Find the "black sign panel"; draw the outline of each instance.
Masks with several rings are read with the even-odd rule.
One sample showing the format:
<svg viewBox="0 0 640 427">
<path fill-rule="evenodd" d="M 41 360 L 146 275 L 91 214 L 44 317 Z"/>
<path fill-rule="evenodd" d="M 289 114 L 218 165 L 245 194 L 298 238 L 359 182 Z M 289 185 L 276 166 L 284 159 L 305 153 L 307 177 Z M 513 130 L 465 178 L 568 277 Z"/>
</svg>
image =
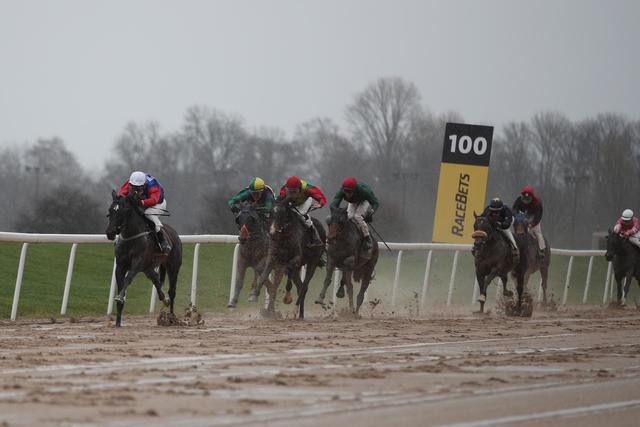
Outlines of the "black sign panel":
<svg viewBox="0 0 640 427">
<path fill-rule="evenodd" d="M 489 126 L 485 126 L 455 123 L 447 123 L 446 125 L 442 161 L 444 163 L 450 163 L 465 164 L 483 166 L 489 166 L 493 132 L 493 127 Z"/>
</svg>

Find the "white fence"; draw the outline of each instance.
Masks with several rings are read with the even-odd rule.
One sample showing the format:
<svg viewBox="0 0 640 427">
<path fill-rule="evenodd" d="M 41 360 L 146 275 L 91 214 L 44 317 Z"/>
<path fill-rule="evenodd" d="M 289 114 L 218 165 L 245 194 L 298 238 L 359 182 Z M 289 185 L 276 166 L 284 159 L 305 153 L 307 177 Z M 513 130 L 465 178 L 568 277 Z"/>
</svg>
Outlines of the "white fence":
<svg viewBox="0 0 640 427">
<path fill-rule="evenodd" d="M 20 257 L 11 312 L 11 321 L 16 319 L 24 268 L 29 243 L 72 243 L 71 247 L 60 314 L 66 314 L 77 247 L 79 243 L 110 243 L 104 235 L 58 234 L 35 234 L 0 232 L 0 242 L 23 242 Z M 427 252 L 425 270 L 420 299 L 420 309 L 423 310 L 426 304 L 429 285 L 432 256 L 434 251 L 454 252 L 446 305 L 451 306 L 460 252 L 471 252 L 471 245 L 427 243 L 388 243 L 390 249 L 398 251 L 392 290 L 391 305 L 395 308 L 399 284 L 402 258 L 404 251 L 418 251 Z M 182 243 L 195 243 L 191 289 L 191 303 L 196 304 L 196 297 L 199 253 L 200 245 L 204 243 L 214 243 L 235 244 L 229 294 L 232 299 L 237 274 L 238 240 L 236 235 L 182 235 Z M 594 257 L 604 255 L 604 251 L 594 250 L 579 251 L 559 249 L 551 249 L 552 255 L 570 256 L 566 275 L 562 305 L 566 305 L 573 266 L 574 257 L 589 257 L 589 261 L 582 302 L 586 304 L 591 280 L 591 275 Z M 612 273 L 611 264 L 609 262 L 605 282 L 603 305 L 613 294 L 613 285 L 610 286 Z M 106 314 L 112 313 L 115 292 L 115 259 Z M 157 297 L 155 287 L 153 287 L 150 302 L 150 312 L 154 311 Z M 474 284 L 472 302 L 476 299 L 478 287 Z M 337 278 L 337 274 L 334 274 L 334 303 Z M 381 250 L 385 249 L 384 244 L 378 244 Z M 541 299 L 541 286 L 537 296 Z"/>
</svg>

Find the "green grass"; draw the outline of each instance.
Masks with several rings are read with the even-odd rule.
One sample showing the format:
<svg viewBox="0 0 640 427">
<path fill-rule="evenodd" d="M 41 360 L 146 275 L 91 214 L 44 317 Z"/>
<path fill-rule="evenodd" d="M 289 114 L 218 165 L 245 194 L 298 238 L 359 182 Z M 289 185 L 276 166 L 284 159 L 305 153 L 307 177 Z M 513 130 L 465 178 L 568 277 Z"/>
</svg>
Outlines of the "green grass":
<svg viewBox="0 0 640 427">
<path fill-rule="evenodd" d="M 71 244 L 29 244 L 17 317 L 59 317 Z M 106 244 L 78 244 L 67 313 L 68 317 L 106 314 L 113 263 L 113 246 Z M 197 296 L 197 306 L 204 312 L 224 312 L 228 298 L 233 245 L 217 244 L 203 244 L 200 249 Z M 426 252 L 404 252 L 397 297 L 398 307 L 414 305 L 420 297 L 425 270 Z M 21 247 L 21 243 L 0 243 L 0 319 L 9 319 Z M 453 257 L 453 252 L 433 252 L 427 303 L 428 308 L 445 306 Z M 370 288 L 369 299 L 379 298 L 388 305 L 391 299 L 397 252 L 392 254 L 383 251 L 376 270 L 376 278 Z M 474 280 L 473 262 L 470 254 L 460 253 L 453 295 L 453 305 L 471 305 Z M 152 284 L 140 274 L 129 287 L 125 312 L 132 314 L 148 313 Z M 183 265 L 179 277 L 176 306 L 178 310 L 187 306 L 190 298 L 194 244 L 184 245 Z M 575 257 L 568 298 L 570 304 L 581 304 L 589 258 Z M 561 303 L 569 257 L 553 256 L 548 288 L 557 302 Z M 602 300 L 606 270 L 606 263 L 603 257 L 597 257 L 594 261 L 588 304 L 599 304 Z M 326 272 L 322 269 L 315 273 L 307 299 L 316 299 Z M 247 290 L 253 277 L 251 269 L 247 274 L 238 307 L 251 307 L 246 301 Z M 537 291 L 539 275 L 534 274 L 529 288 Z M 631 292 L 631 298 L 639 292 L 634 285 Z M 495 289 L 489 289 L 490 302 L 495 294 Z"/>
</svg>

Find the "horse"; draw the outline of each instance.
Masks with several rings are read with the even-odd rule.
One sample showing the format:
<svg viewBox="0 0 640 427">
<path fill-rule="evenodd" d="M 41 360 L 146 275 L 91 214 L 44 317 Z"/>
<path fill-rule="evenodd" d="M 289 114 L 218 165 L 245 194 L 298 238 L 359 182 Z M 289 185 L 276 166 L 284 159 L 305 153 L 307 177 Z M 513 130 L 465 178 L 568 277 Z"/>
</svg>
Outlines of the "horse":
<svg viewBox="0 0 640 427">
<path fill-rule="evenodd" d="M 476 276 L 480 292 L 478 299 L 480 303 L 480 313 L 484 313 L 484 305 L 486 301 L 486 290 L 488 286 L 495 277 L 500 277 L 503 284 L 503 295 L 507 297 L 513 296 L 513 294 L 507 287 L 508 273 L 515 267 L 516 263 L 511 249 L 511 245 L 502 234 L 502 233 L 494 228 L 486 217 L 479 216 L 474 212 L 475 221 L 472 237 L 474 239 L 473 252 Z"/>
<path fill-rule="evenodd" d="M 170 308 L 170 313 L 174 314 L 174 306 L 178 273 L 182 263 L 182 246 L 180 238 L 173 228 L 165 224 L 163 227 L 167 237 L 171 242 L 172 248 L 169 254 L 164 254 L 160 249 L 155 233 L 154 225 L 146 219 L 138 197 L 132 193 L 126 196 L 118 196 L 113 189 L 112 194 L 113 200 L 108 212 L 109 223 L 105 233 L 109 240 L 114 240 L 118 234 L 120 236 L 115 242 L 115 250 L 116 266 L 115 277 L 118 288 L 118 294 L 115 298 L 117 305 L 116 327 L 120 327 L 127 289 L 136 275 L 142 271 L 151 280 L 156 289 L 160 301 Z M 161 288 L 166 274 L 169 278 L 168 301 Z"/>
<path fill-rule="evenodd" d="M 254 272 L 254 277 L 251 288 L 253 292 L 256 288 L 257 280 L 265 267 L 269 240 L 267 232 L 267 220 L 257 211 L 252 203 L 244 202 L 240 205 L 240 211 L 237 213 L 236 220 L 239 230 L 239 241 L 238 274 L 236 279 L 234 296 L 229 301 L 227 308 L 235 308 L 243 285 L 246 272 L 249 267 L 253 268 Z"/>
<path fill-rule="evenodd" d="M 331 214 L 327 220 L 329 226 L 327 255 L 327 270 L 322 289 L 315 303 L 324 305 L 324 299 L 331 280 L 334 269 L 337 268 L 343 272 L 339 290 L 336 295 L 340 298 L 344 297 L 344 286 L 346 285 L 350 308 L 354 314 L 358 314 L 364 299 L 364 295 L 372 279 L 379 254 L 377 240 L 372 236 L 373 247 L 370 258 L 362 258 L 361 253 L 362 238 L 357 226 L 354 222 L 348 219 L 347 208 L 331 208 Z M 362 281 L 357 298 L 357 304 L 355 310 L 353 303 L 353 293 L 352 274 L 355 281 Z"/>
<path fill-rule="evenodd" d="M 534 235 L 530 232 L 529 225 L 529 218 L 526 212 L 514 212 L 514 220 L 513 224 L 514 232 L 514 237 L 519 250 L 520 260 L 512 272 L 517 282 L 518 302 L 518 308 L 521 307 L 523 293 L 527 286 L 530 276 L 537 271 L 540 271 L 542 281 L 543 297 L 543 304 L 547 305 L 547 285 L 551 254 L 549 244 L 545 236 L 544 258 L 538 257 L 538 242 Z"/>
<path fill-rule="evenodd" d="M 288 279 L 285 296 L 283 301 L 286 305 L 292 302 L 290 291 L 292 282 L 296 285 L 298 296 L 296 303 L 299 309 L 299 318 L 304 319 L 304 303 L 309 284 L 317 267 L 324 266 L 322 257 L 326 240 L 326 233 L 321 223 L 316 218 L 312 219 L 323 245 L 310 247 L 311 238 L 307 228 L 300 219 L 293 207 L 286 198 L 282 201 L 276 201 L 271 213 L 269 228 L 269 244 L 266 265 L 259 279 L 256 291 L 252 296 L 253 300 L 257 299 L 261 288 L 265 284 L 271 271 L 275 271 L 275 276 L 272 283 L 268 283 L 269 301 L 267 312 L 271 314 L 275 312 L 274 307 L 277 289 L 284 274 L 288 273 Z M 306 266 L 305 280 L 301 280 L 300 271 L 302 266 Z"/>
<path fill-rule="evenodd" d="M 617 285 L 617 303 L 623 307 L 626 303 L 626 299 L 628 295 L 630 285 L 633 277 L 637 280 L 640 286 L 640 249 L 628 240 L 629 239 L 620 234 L 615 233 L 609 228 L 606 240 L 606 250 L 605 257 L 607 261 L 612 262 L 614 271 L 614 275 Z M 624 277 L 624 293 L 623 291 L 622 280 Z"/>
</svg>

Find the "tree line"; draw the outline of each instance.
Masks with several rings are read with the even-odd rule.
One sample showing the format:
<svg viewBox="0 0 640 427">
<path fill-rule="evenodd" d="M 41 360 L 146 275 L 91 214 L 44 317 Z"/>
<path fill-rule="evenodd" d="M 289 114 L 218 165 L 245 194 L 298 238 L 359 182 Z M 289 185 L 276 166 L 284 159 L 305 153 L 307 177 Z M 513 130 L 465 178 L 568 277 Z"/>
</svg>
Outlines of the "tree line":
<svg viewBox="0 0 640 427">
<path fill-rule="evenodd" d="M 5 148 L 0 157 L 0 182 L 5 193 L 0 203 L 0 226 L 3 230 L 58 233 L 103 233 L 111 188 L 117 188 L 133 170 L 143 170 L 157 177 L 165 189 L 171 217 L 167 219 L 180 233 L 236 233 L 235 225 L 225 201 L 247 184 L 252 176 L 260 176 L 277 191 L 288 175 L 295 174 L 316 184 L 331 199 L 345 176 L 353 175 L 371 185 L 382 204 L 373 224 L 388 241 L 429 241 L 431 237 L 445 122 L 464 122 L 464 118 L 454 112 L 435 114 L 428 111 L 416 86 L 400 77 L 381 78 L 367 85 L 346 108 L 344 129 L 334 119 L 318 117 L 298 125 L 291 138 L 278 128 L 251 129 L 240 116 L 205 106 L 187 108 L 180 129 L 164 131 L 157 122 L 128 122 L 112 147 L 111 155 L 99 176 L 89 175 L 59 138 L 41 139 L 22 148 Z M 524 184 L 533 185 L 544 204 L 543 230 L 555 247 L 588 247 L 593 231 L 606 230 L 625 207 L 640 211 L 639 177 L 640 173 L 640 122 L 609 112 L 574 122 L 559 112 L 537 112 L 528 122 L 510 122 L 495 130 L 487 197 L 500 196 L 510 205 Z"/>
</svg>

